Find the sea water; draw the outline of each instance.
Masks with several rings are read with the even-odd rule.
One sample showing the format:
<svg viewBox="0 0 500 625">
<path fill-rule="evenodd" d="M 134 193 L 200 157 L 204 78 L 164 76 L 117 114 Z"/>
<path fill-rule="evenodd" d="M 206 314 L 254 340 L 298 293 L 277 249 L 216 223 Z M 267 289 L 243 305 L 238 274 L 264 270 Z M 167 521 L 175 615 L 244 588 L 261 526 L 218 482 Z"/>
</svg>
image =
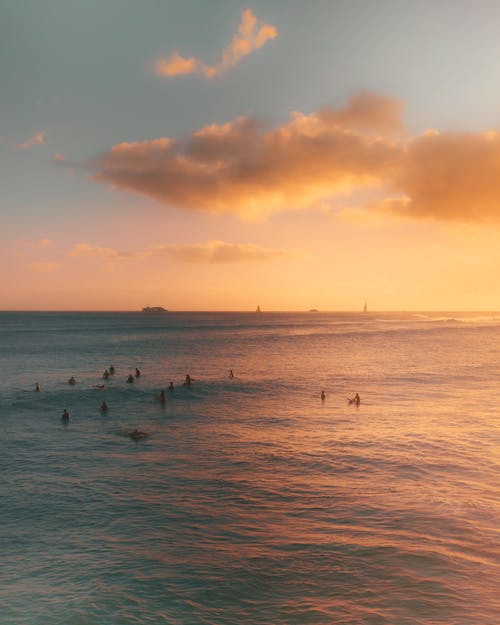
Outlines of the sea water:
<svg viewBox="0 0 500 625">
<path fill-rule="evenodd" d="M 147 623 L 181 625 L 333 625 L 499 625 L 499 492 L 500 320 L 493 315 L 363 313 L 262 313 L 0 313 L 0 424 L 1 430 L 0 623 L 7 625 L 126 625 Z M 172 380 L 175 388 L 163 406 L 157 396 Z M 134 442 L 128 434 L 137 428 L 149 436 Z M 143 375 L 128 385 L 125 378 L 138 367 Z M 104 381 L 101 374 L 113 364 L 116 374 Z M 359 406 L 347 402 L 357 391 L 362 398 Z M 60 420 L 64 408 L 71 414 L 67 426 Z M 189 387 L 182 384 L 188 372 L 196 381 Z M 105 414 L 99 409 L 104 400 L 110 407 Z M 77 385 L 66 383 L 74 375 Z"/>
</svg>

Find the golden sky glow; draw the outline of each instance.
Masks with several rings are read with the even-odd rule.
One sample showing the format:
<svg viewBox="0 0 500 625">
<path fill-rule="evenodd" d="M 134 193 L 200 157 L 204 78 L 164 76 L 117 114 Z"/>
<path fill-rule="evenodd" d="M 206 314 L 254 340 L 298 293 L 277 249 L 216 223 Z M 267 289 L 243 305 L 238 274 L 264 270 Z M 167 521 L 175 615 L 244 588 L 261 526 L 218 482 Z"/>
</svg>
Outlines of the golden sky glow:
<svg viewBox="0 0 500 625">
<path fill-rule="evenodd" d="M 471 48 L 450 26 L 448 10 L 427 5 L 433 19 L 432 30 L 427 13 L 414 10 L 415 37 L 408 36 L 403 49 L 396 35 L 406 18 L 383 4 L 362 18 L 352 8 L 322 5 L 314 15 L 300 8 L 236 5 L 232 13 L 189 5 L 175 13 L 168 2 L 158 13 L 125 11 L 118 32 L 113 16 L 102 14 L 102 41 L 82 56 L 80 47 L 67 45 L 63 23 L 75 23 L 71 39 L 88 41 L 90 14 L 72 22 L 64 4 L 40 33 L 30 30 L 33 46 L 22 46 L 6 31 L 4 39 L 12 52 L 0 67 L 10 81 L 0 104 L 0 143 L 2 206 L 0 309 L 137 309 L 150 304 L 178 310 L 254 310 L 258 303 L 264 310 L 358 310 L 366 299 L 371 309 L 500 309 L 500 297 L 493 288 L 500 263 L 496 240 L 500 219 L 500 91 L 470 67 L 488 66 L 491 74 L 499 57 L 491 53 L 497 39 L 482 18 L 463 14 L 464 26 L 471 30 Z M 24 93 L 15 80 L 35 64 Z M 413 61 L 428 56 L 425 72 Z M 357 47 L 353 47 L 353 31 L 341 24 L 355 24 Z M 118 36 L 132 27 L 135 38 Z M 432 37 L 437 23 L 441 27 L 440 39 Z M 418 35 L 428 33 L 425 51 Z M 403 69 L 396 59 L 408 60 Z M 457 8 L 454 21 L 463 19 Z"/>
</svg>

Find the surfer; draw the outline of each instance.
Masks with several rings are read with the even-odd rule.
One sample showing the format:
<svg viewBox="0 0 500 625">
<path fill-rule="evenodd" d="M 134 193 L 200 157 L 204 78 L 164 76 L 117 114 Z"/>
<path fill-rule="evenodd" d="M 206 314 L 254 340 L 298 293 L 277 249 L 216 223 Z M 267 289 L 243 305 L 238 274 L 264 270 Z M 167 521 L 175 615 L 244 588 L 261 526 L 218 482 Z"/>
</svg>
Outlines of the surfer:
<svg viewBox="0 0 500 625">
<path fill-rule="evenodd" d="M 232 368 L 229 373 L 229 378 L 232 378 L 230 379 L 234 378 L 234 374 Z"/>
<path fill-rule="evenodd" d="M 137 378 L 141 376 L 141 373 L 139 369 L 137 367 L 135 370 L 135 377 Z"/>
<path fill-rule="evenodd" d="M 321 400 L 324 401 L 326 397 L 326 394 L 324 390 L 322 390 L 321 393 Z"/>
<path fill-rule="evenodd" d="M 75 385 L 76 383 L 76 381 L 74 377 L 73 376 L 68 380 L 68 384 L 71 385 Z"/>
<path fill-rule="evenodd" d="M 129 436 L 134 440 L 140 440 L 148 436 L 149 435 L 145 432 L 141 431 L 136 428 L 131 432 L 129 432 Z"/>
<path fill-rule="evenodd" d="M 188 374 L 186 374 L 185 380 L 183 385 L 186 386 L 190 386 L 195 380 Z"/>
<path fill-rule="evenodd" d="M 105 370 L 103 374 L 103 379 L 108 379 L 110 374 L 108 370 Z"/>
<path fill-rule="evenodd" d="M 109 368 L 109 373 L 110 375 L 114 375 L 115 373 L 115 369 L 114 365 L 111 365 Z"/>
<path fill-rule="evenodd" d="M 61 419 L 63 423 L 68 423 L 69 421 L 69 414 L 67 410 L 65 409 L 63 412 Z"/>
<path fill-rule="evenodd" d="M 166 395 L 164 390 L 161 390 L 159 397 L 160 403 L 165 404 L 167 400 Z"/>
<path fill-rule="evenodd" d="M 128 383 L 134 383 L 134 378 L 132 374 L 129 374 L 129 375 L 126 381 Z"/>
<path fill-rule="evenodd" d="M 40 392 L 40 387 L 38 382 L 36 382 L 35 385 L 35 392 Z"/>
<path fill-rule="evenodd" d="M 108 410 L 108 406 L 106 402 L 104 400 L 101 405 L 101 410 L 102 412 L 106 412 Z"/>
<path fill-rule="evenodd" d="M 357 392 L 353 398 L 348 398 L 349 404 L 354 404 L 357 406 L 361 405 L 360 404 L 360 397 L 358 393 Z"/>
<path fill-rule="evenodd" d="M 168 387 L 168 390 L 172 392 L 176 389 L 175 388 L 173 382 L 174 381 L 170 381 L 170 383 Z"/>
</svg>

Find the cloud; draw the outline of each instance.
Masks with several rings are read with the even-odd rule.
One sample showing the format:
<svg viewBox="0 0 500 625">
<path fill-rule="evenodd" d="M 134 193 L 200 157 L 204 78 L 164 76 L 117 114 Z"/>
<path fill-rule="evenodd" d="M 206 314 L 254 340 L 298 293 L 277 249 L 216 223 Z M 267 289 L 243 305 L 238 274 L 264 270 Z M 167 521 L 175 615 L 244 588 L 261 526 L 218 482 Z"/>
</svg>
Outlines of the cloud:
<svg viewBox="0 0 500 625">
<path fill-rule="evenodd" d="M 378 130 L 382 132 L 386 132 L 399 131 L 403 129 L 402 117 L 404 106 L 402 102 L 394 98 L 386 97 L 371 93 L 365 92 L 355 96 L 350 99 L 346 108 L 338 110 L 328 108 L 322 111 L 321 115 L 327 123 L 336 123 L 342 126 L 364 130 Z"/>
<path fill-rule="evenodd" d="M 69 257 L 106 262 L 127 259 L 144 259 L 154 257 L 172 258 L 186 262 L 199 263 L 227 263 L 250 262 L 260 262 L 278 259 L 290 256 L 290 252 L 284 249 L 272 248 L 267 248 L 252 244 L 237 244 L 216 240 L 212 240 L 204 243 L 179 245 L 157 245 L 147 250 L 135 252 L 121 252 L 111 248 L 91 245 L 87 243 L 80 243 L 76 245 L 68 252 Z"/>
<path fill-rule="evenodd" d="M 277 35 L 277 30 L 274 26 L 267 24 L 258 25 L 256 17 L 251 9 L 246 9 L 242 13 L 238 31 L 234 36 L 230 44 L 223 50 L 220 61 L 215 65 L 211 66 L 194 57 L 184 58 L 178 51 L 174 51 L 168 58 L 161 58 L 155 61 L 155 70 L 158 75 L 170 77 L 179 75 L 196 73 L 201 74 L 208 78 L 212 78 L 235 66 L 242 58 L 261 48 L 269 40 L 274 39 Z"/>
<path fill-rule="evenodd" d="M 392 99 L 365 95 L 351 100 L 346 108 L 338 111 L 327 109 L 307 116 L 296 111 L 283 126 L 269 130 L 252 118 L 242 117 L 222 125 L 213 124 L 196 131 L 183 142 L 166 137 L 149 141 L 118 144 L 89 164 L 95 171 L 96 180 L 113 184 L 117 188 L 147 196 L 163 204 L 185 209 L 234 214 L 247 219 L 259 219 L 273 212 L 312 206 L 317 202 L 360 186 L 381 185 L 399 161 L 401 148 L 389 138 L 380 135 L 380 125 L 396 128 L 399 123 L 399 105 Z M 361 125 L 365 126 L 362 133 L 356 128 Z"/>
<path fill-rule="evenodd" d="M 45 131 L 39 131 L 32 136 L 23 143 L 16 144 L 15 148 L 24 149 L 30 149 L 37 145 L 41 145 L 45 143 L 46 133 Z"/>
<path fill-rule="evenodd" d="M 184 58 L 175 50 L 168 59 L 158 59 L 155 65 L 156 73 L 165 76 L 173 76 L 197 73 L 200 71 L 200 63 L 195 57 L 188 58 Z"/>
<path fill-rule="evenodd" d="M 296 112 L 281 126 L 270 129 L 256 119 L 244 117 L 222 124 L 211 124 L 194 132 L 183 140 L 165 137 L 147 141 L 119 144 L 89 163 L 98 181 L 109 183 L 116 188 L 145 196 L 167 206 L 182 209 L 231 214 L 244 219 L 260 219 L 276 212 L 330 205 L 340 206 L 343 197 L 362 191 L 368 197 L 362 206 L 357 206 L 357 220 L 364 212 L 391 214 L 407 218 L 476 223 L 500 221 L 500 132 L 495 130 L 471 133 L 440 132 L 433 129 L 411 138 L 403 133 L 401 101 L 366 93 L 352 98 L 343 109 L 327 108 L 311 114 Z"/>
<path fill-rule="evenodd" d="M 267 248 L 252 244 L 237 244 L 216 240 L 212 240 L 205 243 L 195 244 L 160 246 L 156 246 L 153 251 L 153 255 L 167 256 L 183 261 L 193 263 L 224 264 L 246 262 L 260 262 L 278 259 L 290 256 L 289 252 L 283 249 Z"/>
<path fill-rule="evenodd" d="M 401 164 L 396 176 L 390 182 L 391 187 L 402 194 L 402 198 L 389 207 L 392 212 L 412 218 L 431 219 L 449 221 L 472 222 L 500 221 L 500 133 L 493 131 L 481 133 L 439 133 L 434 131 L 415 138 L 408 143 L 401 158 Z"/>
<path fill-rule="evenodd" d="M 35 261 L 30 264 L 31 268 L 38 272 L 45 273 L 50 273 L 55 271 L 63 267 L 63 263 L 48 261 Z"/>
<path fill-rule="evenodd" d="M 38 245 L 42 247 L 48 247 L 53 245 L 53 241 L 47 238 L 42 238 L 38 240 Z"/>
<path fill-rule="evenodd" d="M 79 243 L 72 248 L 69 253 L 70 257 L 103 260 L 110 260 L 129 259 L 138 256 L 135 253 L 119 251 L 106 247 L 94 246 L 87 243 Z"/>
</svg>

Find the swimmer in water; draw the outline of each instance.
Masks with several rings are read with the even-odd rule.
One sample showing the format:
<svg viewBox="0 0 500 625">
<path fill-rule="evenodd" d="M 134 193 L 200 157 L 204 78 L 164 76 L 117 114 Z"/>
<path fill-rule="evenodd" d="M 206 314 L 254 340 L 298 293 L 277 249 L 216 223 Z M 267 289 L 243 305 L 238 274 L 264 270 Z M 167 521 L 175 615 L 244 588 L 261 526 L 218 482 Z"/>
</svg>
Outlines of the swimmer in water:
<svg viewBox="0 0 500 625">
<path fill-rule="evenodd" d="M 108 379 L 110 374 L 108 370 L 105 370 L 103 374 L 103 379 Z"/>
<path fill-rule="evenodd" d="M 75 385 L 76 383 L 76 381 L 74 377 L 73 376 L 68 380 L 68 384 L 71 385 Z"/>
<path fill-rule="evenodd" d="M 69 421 L 69 414 L 67 410 L 65 409 L 63 412 L 62 416 L 61 418 L 63 423 L 68 423 Z"/>
<path fill-rule="evenodd" d="M 134 383 L 134 378 L 132 374 L 130 374 L 127 379 L 126 382 L 129 383 Z"/>
<path fill-rule="evenodd" d="M 186 377 L 183 385 L 186 386 L 190 386 L 195 380 L 188 374 L 186 374 Z"/>
<path fill-rule="evenodd" d="M 324 401 L 326 397 L 326 394 L 324 390 L 322 390 L 321 395 L 321 400 Z"/>
<path fill-rule="evenodd" d="M 115 369 L 114 365 L 111 365 L 109 368 L 109 373 L 110 375 L 114 375 L 115 373 Z"/>
<path fill-rule="evenodd" d="M 160 393 L 159 397 L 160 403 L 165 404 L 167 400 L 167 398 L 164 390 L 163 389 Z"/>
<path fill-rule="evenodd" d="M 38 382 L 36 382 L 35 385 L 35 392 L 40 392 L 40 387 Z"/>
<path fill-rule="evenodd" d="M 173 392 L 175 389 L 173 382 L 174 381 L 171 381 L 168 388 L 169 391 Z"/>
<path fill-rule="evenodd" d="M 137 378 L 141 376 L 141 373 L 139 369 L 137 368 L 136 367 L 135 373 L 135 377 Z"/>
<path fill-rule="evenodd" d="M 149 435 L 145 432 L 141 431 L 137 429 L 135 429 L 131 432 L 129 432 L 129 436 L 134 440 L 140 440 L 148 436 Z"/>
<path fill-rule="evenodd" d="M 106 402 L 104 400 L 101 405 L 101 410 L 102 412 L 106 412 L 108 409 L 109 408 Z"/>
</svg>

